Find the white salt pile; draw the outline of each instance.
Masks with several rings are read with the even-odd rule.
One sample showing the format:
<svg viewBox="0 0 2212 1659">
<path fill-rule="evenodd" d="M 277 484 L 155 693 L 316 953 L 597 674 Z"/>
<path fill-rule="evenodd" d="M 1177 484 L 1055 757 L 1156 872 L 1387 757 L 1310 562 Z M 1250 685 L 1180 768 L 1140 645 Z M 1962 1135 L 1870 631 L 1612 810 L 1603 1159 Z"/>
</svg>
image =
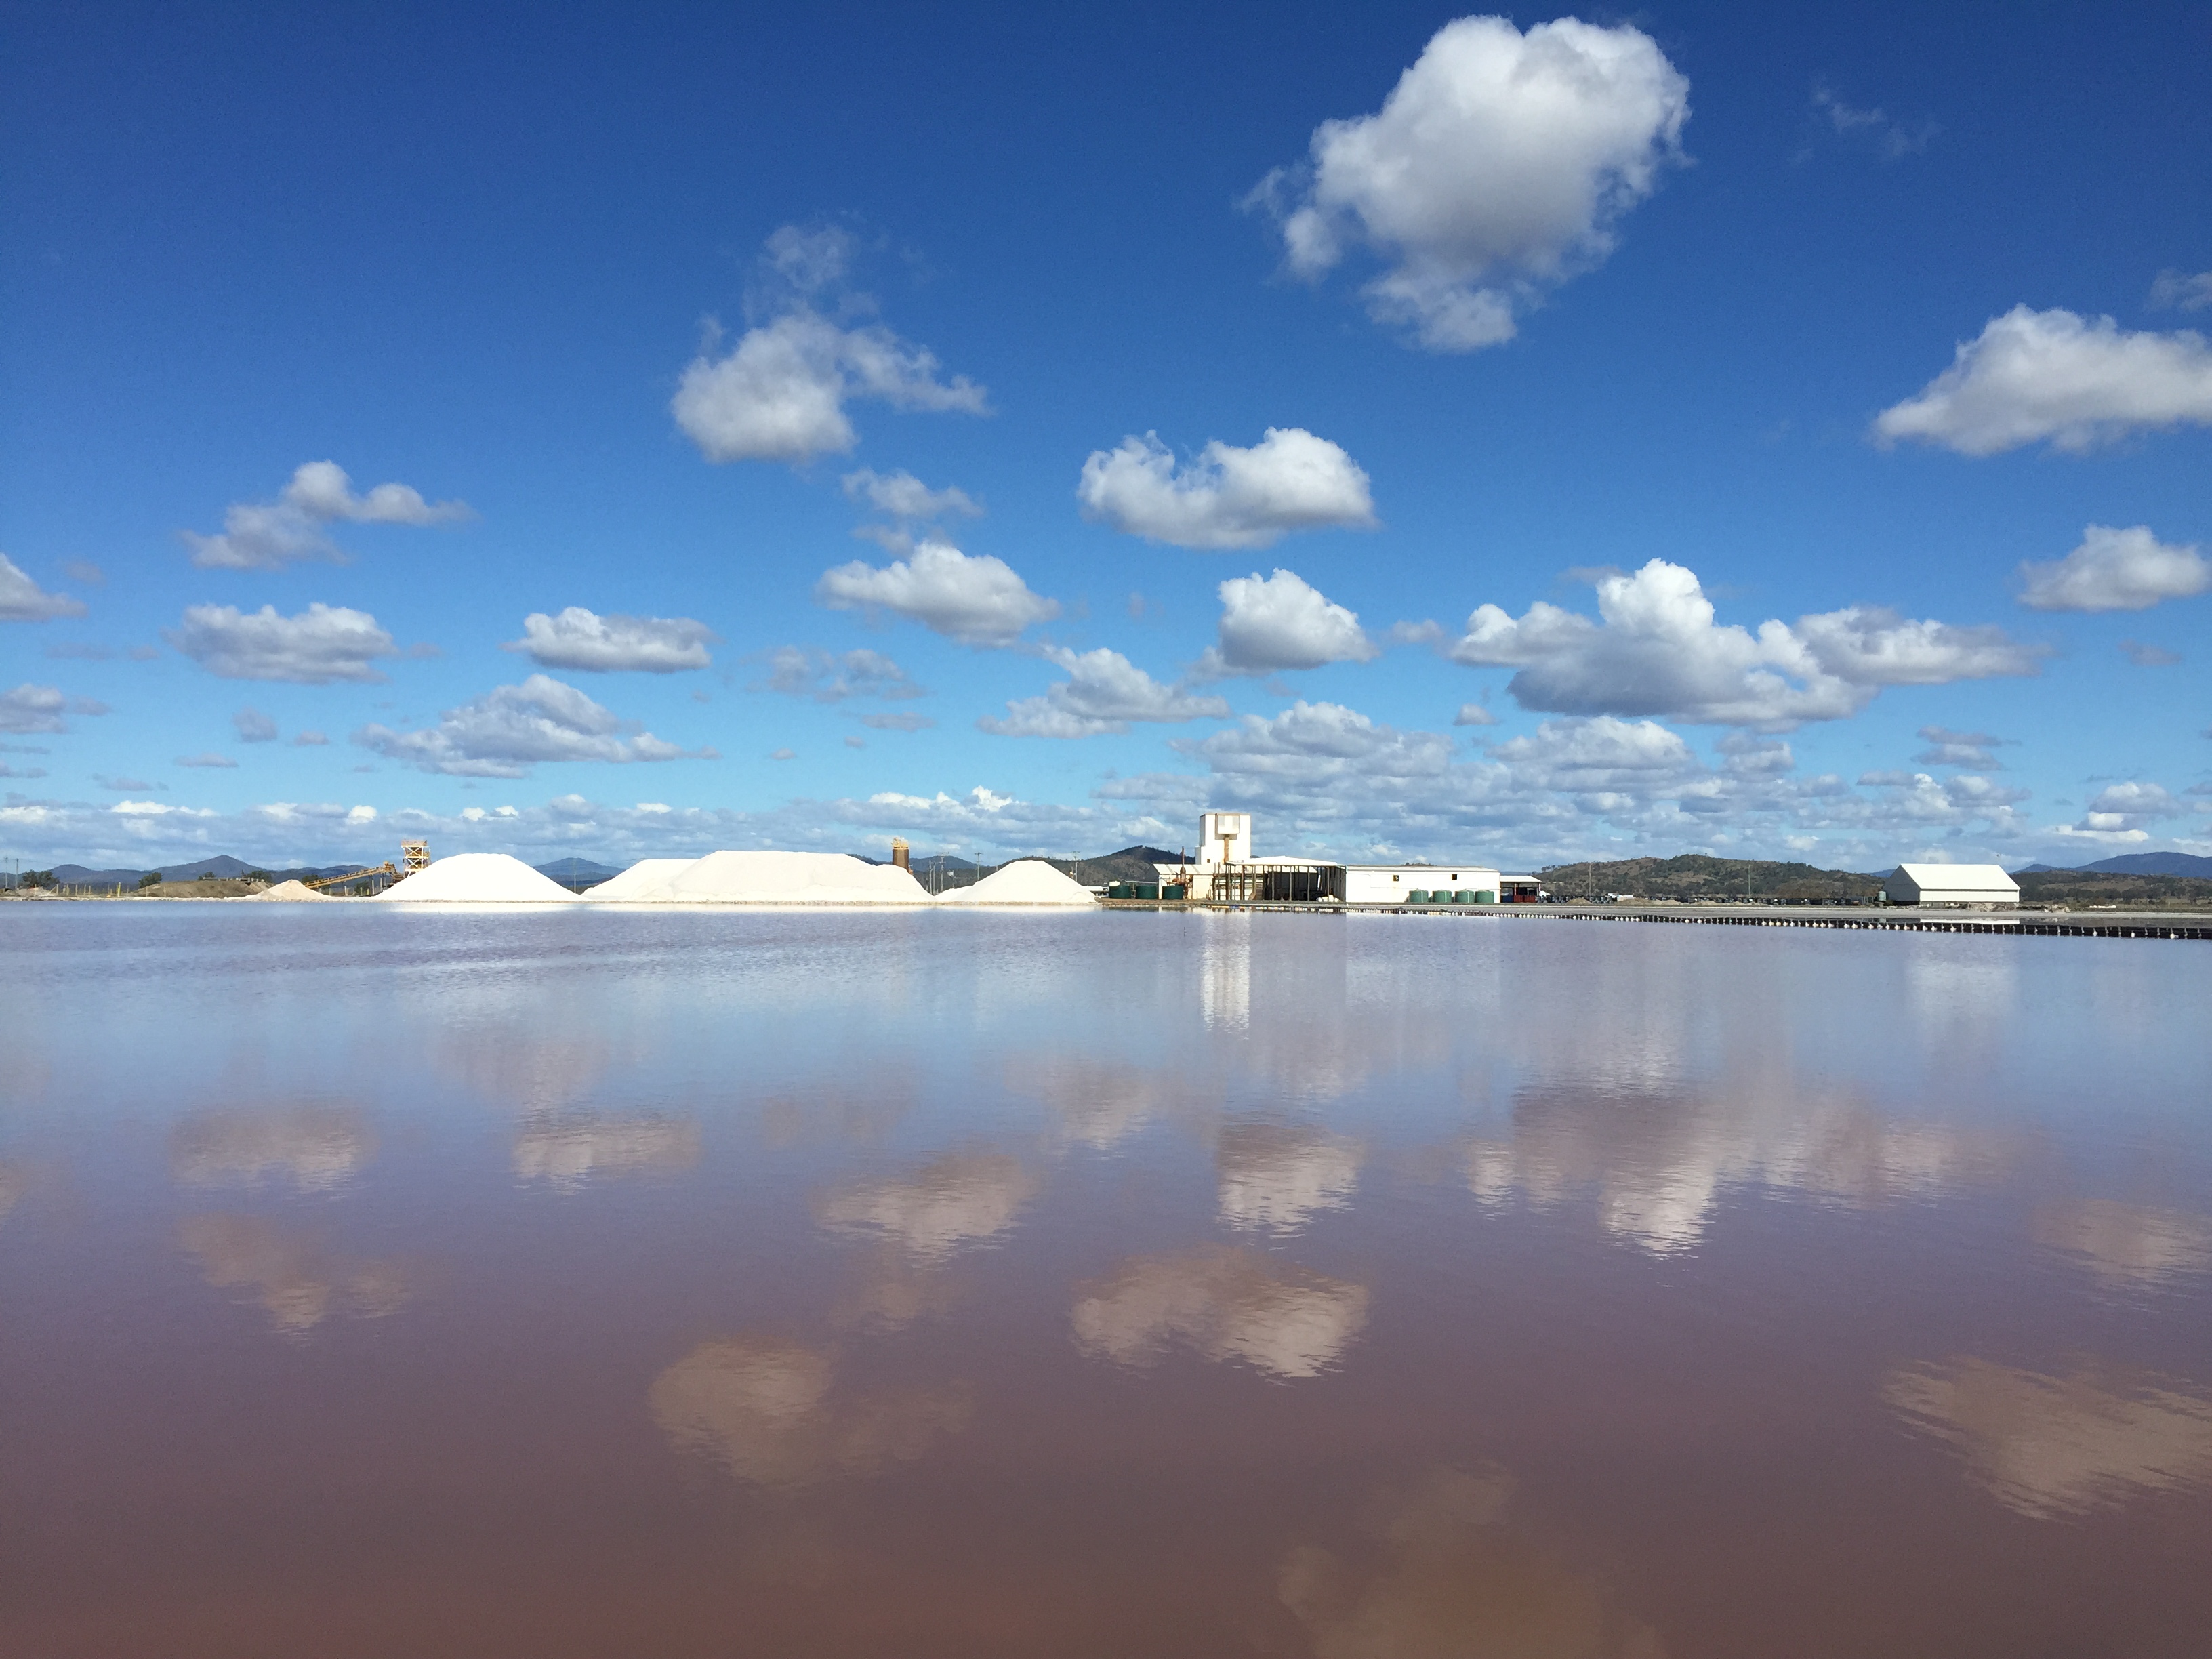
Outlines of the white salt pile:
<svg viewBox="0 0 2212 1659">
<path fill-rule="evenodd" d="M 242 896 L 245 902 L 264 902 L 332 901 L 332 896 L 320 892 L 304 884 L 300 879 L 293 878 L 257 892 Z"/>
<path fill-rule="evenodd" d="M 610 902 L 637 901 L 696 861 L 690 859 L 650 859 L 639 861 L 607 880 L 585 890 L 581 896 L 595 901 Z"/>
<path fill-rule="evenodd" d="M 1029 859 L 1012 862 L 972 885 L 942 895 L 939 902 L 951 904 L 1051 906 L 1088 906 L 1096 902 L 1093 894 L 1042 860 Z"/>
<path fill-rule="evenodd" d="M 514 856 L 498 854 L 465 854 L 437 860 L 425 870 L 407 877 L 377 897 L 388 902 L 571 902 L 576 896 Z"/>
<path fill-rule="evenodd" d="M 708 854 L 661 882 L 631 896 L 637 902 L 858 905 L 931 903 L 930 896 L 907 870 L 890 866 L 874 866 L 848 854 L 766 851 L 725 851 Z"/>
</svg>

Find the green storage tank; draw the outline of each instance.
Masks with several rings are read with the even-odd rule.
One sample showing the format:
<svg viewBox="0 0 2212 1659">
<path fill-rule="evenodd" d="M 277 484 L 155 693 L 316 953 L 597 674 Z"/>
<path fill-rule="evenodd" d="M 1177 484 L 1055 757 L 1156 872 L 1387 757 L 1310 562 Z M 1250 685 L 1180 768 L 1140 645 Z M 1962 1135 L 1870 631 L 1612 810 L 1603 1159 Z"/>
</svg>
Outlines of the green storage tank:
<svg viewBox="0 0 2212 1659">
<path fill-rule="evenodd" d="M 1431 896 L 1428 890 L 1417 889 L 1407 891 L 1405 902 L 1410 904 L 1427 904 L 1430 901 Z"/>
<path fill-rule="evenodd" d="M 1466 905 L 1473 904 L 1478 902 L 1476 893 L 1472 890 L 1459 890 L 1453 894 L 1452 902 L 1456 904 Z"/>
<path fill-rule="evenodd" d="M 1495 904 L 1497 901 L 1497 894 L 1490 890 L 1482 890 L 1476 892 L 1474 902 L 1478 904 Z"/>
</svg>

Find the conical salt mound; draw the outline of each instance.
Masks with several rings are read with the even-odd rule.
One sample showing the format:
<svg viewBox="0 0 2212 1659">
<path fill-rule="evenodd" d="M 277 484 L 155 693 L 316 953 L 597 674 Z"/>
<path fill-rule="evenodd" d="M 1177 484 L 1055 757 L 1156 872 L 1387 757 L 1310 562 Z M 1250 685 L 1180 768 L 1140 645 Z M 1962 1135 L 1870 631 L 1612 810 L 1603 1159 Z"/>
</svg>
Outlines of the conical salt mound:
<svg viewBox="0 0 2212 1659">
<path fill-rule="evenodd" d="M 1097 902 L 1092 894 L 1064 873 L 1042 860 L 1030 859 L 1012 862 L 974 884 L 943 895 L 939 902 L 952 904 L 1088 907 Z"/>
<path fill-rule="evenodd" d="M 649 859 L 637 862 L 611 878 L 587 890 L 580 896 L 588 900 L 605 902 L 638 902 L 649 897 L 653 891 L 697 860 L 687 859 Z"/>
<path fill-rule="evenodd" d="M 908 870 L 890 866 L 874 866 L 848 854 L 770 851 L 746 852 L 725 850 L 711 854 L 635 896 L 634 902 L 688 904 L 731 903 L 848 905 L 928 904 L 931 897 Z"/>
<path fill-rule="evenodd" d="M 467 854 L 440 859 L 422 871 L 405 878 L 377 897 L 386 902 L 572 902 L 576 896 L 515 857 L 498 854 Z"/>
<path fill-rule="evenodd" d="M 335 902 L 331 896 L 308 887 L 295 878 L 258 891 L 244 896 L 245 902 Z"/>
</svg>

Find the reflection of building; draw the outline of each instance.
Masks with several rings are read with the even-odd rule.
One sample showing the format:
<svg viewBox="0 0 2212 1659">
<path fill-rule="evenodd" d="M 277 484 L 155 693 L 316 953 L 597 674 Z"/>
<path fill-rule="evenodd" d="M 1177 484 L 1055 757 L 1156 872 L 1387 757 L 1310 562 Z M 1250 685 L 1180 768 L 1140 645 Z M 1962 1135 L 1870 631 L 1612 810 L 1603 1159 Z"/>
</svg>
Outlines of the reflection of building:
<svg viewBox="0 0 2212 1659">
<path fill-rule="evenodd" d="M 1252 818 L 1249 813 L 1210 811 L 1202 815 L 1199 848 L 1194 863 L 1158 866 L 1164 898 L 1172 886 L 1182 886 L 1191 900 L 1218 902 L 1340 902 L 1354 904 L 1486 904 L 1536 902 L 1541 892 L 1534 878 L 1507 875 L 1482 866 L 1340 864 L 1285 856 L 1260 856 L 1253 851 Z"/>
</svg>

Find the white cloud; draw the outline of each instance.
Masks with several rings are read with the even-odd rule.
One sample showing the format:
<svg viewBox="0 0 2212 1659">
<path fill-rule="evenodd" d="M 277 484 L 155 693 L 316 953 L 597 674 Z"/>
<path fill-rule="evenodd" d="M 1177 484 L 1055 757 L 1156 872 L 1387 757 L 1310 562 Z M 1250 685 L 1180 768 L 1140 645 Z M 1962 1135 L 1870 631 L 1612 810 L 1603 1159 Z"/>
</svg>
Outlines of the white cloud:
<svg viewBox="0 0 2212 1659">
<path fill-rule="evenodd" d="M 1042 654 L 1070 674 L 1069 680 L 1051 686 L 1044 695 L 1010 703 L 1007 718 L 978 720 L 979 729 L 1001 735 L 1072 738 L 1126 732 L 1131 722 L 1179 723 L 1199 718 L 1224 718 L 1231 712 L 1225 700 L 1161 684 L 1119 653 L 1103 647 L 1082 654 L 1064 647 L 1048 647 Z"/>
<path fill-rule="evenodd" d="M 2094 524 L 2086 526 L 2081 544 L 2061 561 L 2021 563 L 2022 605 L 2037 610 L 2091 612 L 2147 609 L 2166 599 L 2193 597 L 2212 588 L 2212 561 L 2206 560 L 2195 546 L 2161 544 L 2146 525 L 2121 529 Z"/>
<path fill-rule="evenodd" d="M 1036 595 L 1011 568 L 993 556 L 968 556 L 946 542 L 927 539 L 909 556 L 878 568 L 857 560 L 823 573 L 814 591 L 817 602 L 831 609 L 881 611 L 904 617 L 962 643 L 984 647 L 1010 645 L 1026 627 L 1059 615 L 1058 602 Z"/>
<path fill-rule="evenodd" d="M 2172 270 L 2160 271 L 2148 296 L 2152 308 L 2173 308 L 2187 313 L 2212 307 L 2212 270 L 2191 275 Z"/>
<path fill-rule="evenodd" d="M 1911 124 L 1895 120 L 1880 107 L 1860 108 L 1849 105 L 1825 87 L 1815 87 L 1810 104 L 1815 119 L 1824 123 L 1838 138 L 1870 143 L 1884 161 L 1895 161 L 1922 152 L 1942 130 L 1936 121 L 1925 118 Z"/>
<path fill-rule="evenodd" d="M 927 522 L 951 516 L 980 517 L 985 509 L 960 489 L 951 486 L 933 490 L 910 472 L 902 469 L 887 475 L 864 467 L 842 477 L 840 483 L 848 499 L 866 503 L 872 510 L 890 518 L 907 522 Z"/>
<path fill-rule="evenodd" d="M 325 460 L 302 464 L 276 502 L 234 503 L 226 510 L 224 532 L 210 537 L 184 532 L 196 567 L 237 569 L 275 569 L 303 559 L 343 562 L 346 556 L 323 528 L 333 521 L 424 526 L 468 520 L 476 516 L 467 504 L 459 501 L 429 503 L 412 487 L 395 483 L 379 483 L 364 495 L 354 494 L 348 474 L 335 463 Z"/>
<path fill-rule="evenodd" d="M 1292 785 L 1302 793 L 1337 793 L 1350 800 L 1372 794 L 1380 786 L 1395 793 L 1411 781 L 1438 779 L 1450 766 L 1451 740 L 1433 733 L 1399 731 L 1340 704 L 1301 701 L 1272 718 L 1248 714 L 1234 726 L 1178 747 L 1210 763 L 1218 774 L 1237 778 L 1249 785 Z"/>
<path fill-rule="evenodd" d="M 318 730 L 304 729 L 295 734 L 292 746 L 302 747 L 327 746 L 329 740 L 326 734 Z"/>
<path fill-rule="evenodd" d="M 106 705 L 90 698 L 69 696 L 56 688 L 27 682 L 0 696 L 0 732 L 11 734 L 64 733 L 71 730 L 65 717 L 69 714 L 99 715 L 111 712 Z"/>
<path fill-rule="evenodd" d="M 707 647 L 720 639 L 704 623 L 685 618 L 638 617 L 617 613 L 602 616 L 581 606 L 568 606 L 556 616 L 534 612 L 525 618 L 523 639 L 502 644 L 501 649 L 526 653 L 539 666 L 590 672 L 635 671 L 663 673 L 703 668 L 712 664 Z"/>
<path fill-rule="evenodd" d="M 1477 703 L 1464 703 L 1459 708 L 1452 723 L 1456 726 L 1486 727 L 1498 724 L 1497 717 L 1486 708 Z"/>
<path fill-rule="evenodd" d="M 173 763 L 179 767 L 189 769 L 235 769 L 239 764 L 235 759 L 216 751 L 205 751 L 197 755 L 178 757 Z"/>
<path fill-rule="evenodd" d="M 286 618 L 265 604 L 258 613 L 242 614 L 236 606 L 196 605 L 186 608 L 179 628 L 163 632 L 173 647 L 215 674 L 228 678 L 319 684 L 337 682 L 380 683 L 386 678 L 372 665 L 376 659 L 398 654 L 393 639 L 368 613 L 316 602 L 300 614 Z"/>
<path fill-rule="evenodd" d="M 864 647 L 840 653 L 798 646 L 775 647 L 764 655 L 769 674 L 747 689 L 806 697 L 821 703 L 836 703 L 856 697 L 906 700 L 927 695 L 926 689 L 912 682 L 905 670 L 886 655 Z M 921 716 L 863 716 L 870 724 L 890 720 L 912 720 L 920 725 L 933 723 Z"/>
<path fill-rule="evenodd" d="M 2141 831 L 2160 820 L 2187 816 L 2187 807 L 2160 785 L 2129 781 L 2106 787 L 2091 799 L 2077 830 L 2101 834 Z"/>
<path fill-rule="evenodd" d="M 454 775 L 510 778 L 525 776 L 534 763 L 566 761 L 653 762 L 712 756 L 712 750 L 688 753 L 621 719 L 579 690 L 542 674 L 532 674 L 519 686 L 500 686 L 472 702 L 446 711 L 435 728 L 399 732 L 374 723 L 354 733 L 354 743 L 425 771 Z"/>
<path fill-rule="evenodd" d="M 1916 764 L 1966 768 L 1979 770 L 2001 769 L 2002 764 L 1991 752 L 1995 747 L 2005 744 L 2008 741 L 1987 732 L 1956 731 L 1934 725 L 1920 727 L 1917 734 L 1931 746 L 1911 757 Z"/>
<path fill-rule="evenodd" d="M 1362 629 L 1356 613 L 1330 601 L 1292 572 L 1278 568 L 1269 579 L 1255 574 L 1223 581 L 1217 590 L 1224 608 L 1218 624 L 1218 644 L 1206 652 L 1197 672 L 1205 678 L 1313 668 L 1337 662 L 1372 660 L 1381 651 Z"/>
<path fill-rule="evenodd" d="M 2183 660 L 2179 654 L 2156 644 L 2129 638 L 2119 641 L 2118 648 L 2132 665 L 2139 667 L 2155 667 L 2174 665 Z"/>
<path fill-rule="evenodd" d="M 1688 117 L 1688 84 L 1650 37 L 1631 27 L 1601 28 L 1567 17 L 1521 32 L 1501 16 L 1462 17 L 1440 28 L 1375 115 L 1324 122 L 1311 137 L 1310 165 L 1272 173 L 1251 198 L 1278 213 L 1291 269 L 1311 277 L 1334 267 L 1354 244 L 1365 246 L 1390 264 L 1364 292 L 1376 320 L 1412 327 L 1419 343 L 1433 350 L 1469 351 L 1512 338 L 1516 312 L 1611 252 L 1614 222 L 1656 189 L 1663 167 L 1680 159 L 1680 133 Z"/>
<path fill-rule="evenodd" d="M 1873 434 L 1884 445 L 1907 439 L 1940 445 L 1977 458 L 2045 441 L 2063 452 L 2083 453 L 2138 430 L 2167 429 L 2181 424 L 2212 424 L 2212 346 L 2195 331 L 2122 331 L 2110 316 L 2088 319 L 2063 309 L 2037 312 L 2022 304 L 1989 322 L 1978 338 L 1958 345 L 1954 363 L 1912 398 L 1884 410 L 1874 422 Z"/>
<path fill-rule="evenodd" d="M 1338 526 L 1372 528 L 1376 521 L 1368 476 L 1339 445 L 1297 428 L 1269 428 L 1258 445 L 1243 448 L 1214 440 L 1182 468 L 1155 434 L 1126 437 L 1114 451 L 1094 451 L 1083 465 L 1077 494 L 1085 516 L 1148 539 L 1200 550 L 1267 547 L 1289 532 Z"/>
<path fill-rule="evenodd" d="M 264 713 L 247 706 L 238 710 L 233 716 L 233 722 L 240 741 L 249 744 L 274 742 L 280 733 L 276 721 Z"/>
<path fill-rule="evenodd" d="M 82 603 L 65 594 L 47 592 L 5 555 L 0 553 L 0 621 L 43 622 L 58 617 L 73 617 L 85 615 L 86 608 Z"/>
<path fill-rule="evenodd" d="M 856 716 L 861 724 L 876 730 L 890 730 L 910 732 L 935 726 L 938 722 L 933 718 L 908 713 L 866 713 Z"/>
<path fill-rule="evenodd" d="M 1540 601 L 1517 621 L 1496 605 L 1483 604 L 1469 617 L 1465 635 L 1445 649 L 1462 664 L 1518 666 L 1508 689 L 1523 708 L 1555 713 L 1663 715 L 1687 721 L 1778 730 L 1854 714 L 1887 685 L 1946 684 L 1962 679 L 2035 674 L 2042 652 L 2008 640 L 1998 629 L 1904 619 L 1881 608 L 1859 607 L 1801 617 L 1795 627 L 1770 619 L 1754 634 L 1740 625 L 1715 625 L 1713 606 L 1688 568 L 1654 558 L 1636 573 L 1604 574 L 1596 584 L 1601 622 Z"/>
<path fill-rule="evenodd" d="M 787 226 L 769 238 L 766 266 L 784 290 L 781 314 L 746 331 L 727 354 L 718 358 L 704 350 L 686 368 L 670 407 L 678 426 L 711 462 L 756 459 L 802 464 L 824 453 L 848 452 L 857 439 L 845 405 L 854 399 L 872 398 L 900 409 L 988 414 L 988 392 L 963 375 L 940 380 L 939 362 L 927 348 L 911 344 L 879 323 L 845 327 L 815 308 L 814 295 L 843 283 L 851 251 L 850 239 L 836 231 L 808 233 Z M 847 309 L 866 309 L 866 296 L 851 296 Z"/>
</svg>

